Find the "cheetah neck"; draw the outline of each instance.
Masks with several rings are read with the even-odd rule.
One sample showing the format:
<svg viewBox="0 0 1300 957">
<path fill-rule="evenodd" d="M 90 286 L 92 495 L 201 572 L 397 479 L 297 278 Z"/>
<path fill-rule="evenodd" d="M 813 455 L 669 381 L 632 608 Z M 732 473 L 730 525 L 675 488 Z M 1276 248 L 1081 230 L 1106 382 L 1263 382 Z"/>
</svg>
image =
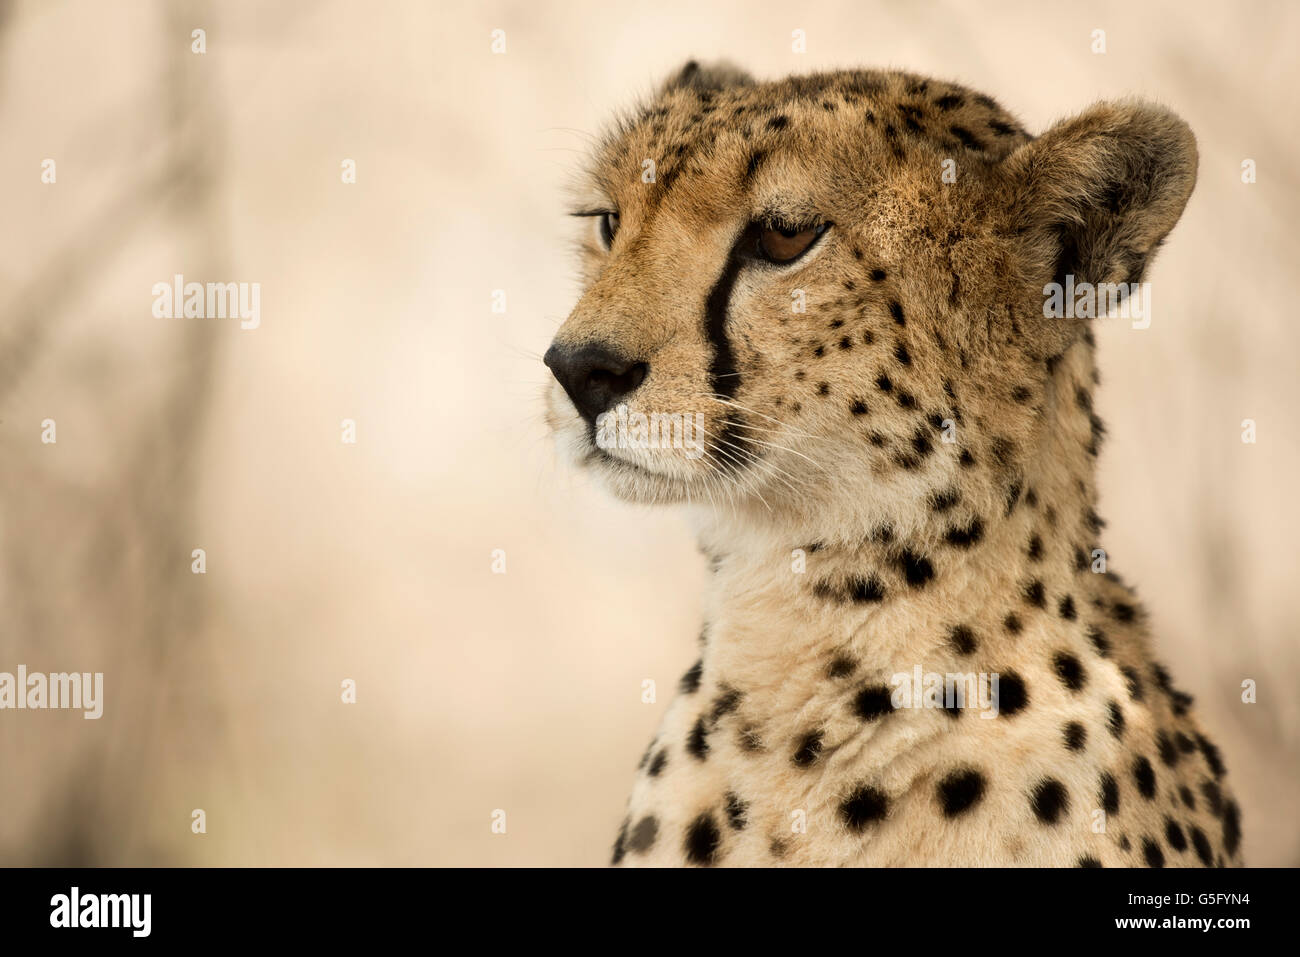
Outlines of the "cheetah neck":
<svg viewBox="0 0 1300 957">
<path fill-rule="evenodd" d="M 1081 343 L 1057 361 L 1046 385 L 1040 425 L 1021 462 L 991 501 L 937 512 L 933 511 L 847 532 L 845 523 L 803 516 L 787 524 L 765 513 L 740 519 L 725 515 L 701 527 L 700 541 L 714 568 L 707 603 L 705 673 L 740 674 L 749 685 L 782 688 L 807 662 L 820 669 L 840 656 L 904 669 L 949 663 L 964 642 L 952 635 L 968 619 L 998 631 L 993 652 L 1014 640 L 1018 654 L 1056 643 L 1065 632 L 1087 627 L 1090 616 L 1106 602 L 1105 557 L 1096 541 L 1102 524 L 1095 511 L 1094 461 L 1100 425 L 1091 410 L 1092 348 Z"/>
</svg>

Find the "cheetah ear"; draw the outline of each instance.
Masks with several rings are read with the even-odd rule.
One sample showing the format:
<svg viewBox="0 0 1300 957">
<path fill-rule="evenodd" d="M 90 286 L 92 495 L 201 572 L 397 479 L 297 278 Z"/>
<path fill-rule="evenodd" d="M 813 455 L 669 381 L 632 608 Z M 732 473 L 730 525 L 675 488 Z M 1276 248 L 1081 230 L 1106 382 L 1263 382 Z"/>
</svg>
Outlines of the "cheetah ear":
<svg viewBox="0 0 1300 957">
<path fill-rule="evenodd" d="M 1097 103 L 1074 118 L 1062 121 L 1008 156 L 1002 165 L 1013 194 L 1014 215 L 1020 235 L 1027 241 L 1027 265 L 1032 281 L 1065 283 L 1067 274 L 1077 283 L 1139 283 L 1158 245 L 1177 222 L 1195 185 L 1198 154 L 1195 139 L 1188 125 L 1170 110 L 1141 101 L 1118 103 Z"/>
<path fill-rule="evenodd" d="M 690 60 L 668 78 L 659 91 L 660 95 L 681 89 L 690 89 L 700 92 L 716 92 L 735 86 L 747 86 L 753 84 L 754 80 L 750 74 L 727 61 L 718 61 L 703 66 L 697 60 Z"/>
</svg>

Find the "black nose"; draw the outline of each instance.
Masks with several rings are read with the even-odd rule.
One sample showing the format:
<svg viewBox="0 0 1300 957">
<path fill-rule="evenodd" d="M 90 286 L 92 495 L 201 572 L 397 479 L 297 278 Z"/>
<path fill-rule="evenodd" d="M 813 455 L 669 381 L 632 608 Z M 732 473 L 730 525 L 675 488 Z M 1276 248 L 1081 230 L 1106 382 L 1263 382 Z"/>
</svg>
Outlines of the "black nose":
<svg viewBox="0 0 1300 957">
<path fill-rule="evenodd" d="M 593 423 L 598 415 L 614 406 L 619 399 L 631 393 L 642 383 L 648 372 L 648 364 L 625 359 L 599 344 L 571 347 L 552 344 L 543 359 L 584 418 Z"/>
</svg>

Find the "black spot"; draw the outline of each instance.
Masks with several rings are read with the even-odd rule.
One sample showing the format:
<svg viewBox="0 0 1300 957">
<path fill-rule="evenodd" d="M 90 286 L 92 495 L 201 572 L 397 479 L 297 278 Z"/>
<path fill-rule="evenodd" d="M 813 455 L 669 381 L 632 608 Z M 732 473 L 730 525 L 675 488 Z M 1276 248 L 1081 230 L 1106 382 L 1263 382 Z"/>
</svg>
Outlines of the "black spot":
<svg viewBox="0 0 1300 957">
<path fill-rule="evenodd" d="M 881 374 L 876 380 L 877 387 L 883 392 L 889 392 L 892 390 L 893 386 L 892 380 L 885 374 Z"/>
<path fill-rule="evenodd" d="M 963 449 L 959 456 L 959 464 L 964 468 L 972 468 L 976 463 L 974 458 L 969 450 Z"/>
<path fill-rule="evenodd" d="M 935 101 L 937 106 L 942 110 L 946 111 L 961 107 L 964 103 L 964 99 L 961 95 L 949 93 L 939 98 Z"/>
<path fill-rule="evenodd" d="M 796 766 L 805 768 L 811 766 L 817 759 L 821 752 L 823 733 L 819 729 L 806 734 L 801 740 L 793 756 L 793 762 Z"/>
<path fill-rule="evenodd" d="M 838 344 L 840 349 L 847 351 L 852 349 L 852 343 L 849 337 L 845 336 L 840 339 Z"/>
<path fill-rule="evenodd" d="M 1157 734 L 1157 746 L 1159 757 L 1162 763 L 1169 767 L 1174 767 L 1178 762 L 1180 756 L 1172 740 L 1165 730 L 1161 729 Z"/>
<path fill-rule="evenodd" d="M 1157 685 L 1164 693 L 1169 694 L 1173 693 L 1172 679 L 1167 669 L 1162 665 L 1154 662 L 1151 668 L 1151 673 Z"/>
<path fill-rule="evenodd" d="M 850 828 L 859 832 L 872 822 L 881 820 L 888 812 L 888 798 L 884 792 L 868 785 L 859 785 L 841 804 L 841 814 Z"/>
<path fill-rule="evenodd" d="M 1063 812 L 1067 811 L 1069 806 L 1069 795 L 1064 785 L 1058 780 L 1051 778 L 1045 778 L 1035 785 L 1031 797 L 1031 806 L 1035 814 L 1042 823 L 1051 825 L 1057 823 Z"/>
<path fill-rule="evenodd" d="M 1230 856 L 1234 856 L 1239 848 L 1241 837 L 1240 809 L 1235 801 L 1228 800 L 1225 806 L 1223 816 L 1223 839 L 1225 848 Z"/>
<path fill-rule="evenodd" d="M 650 849 L 653 845 L 658 833 L 658 820 L 652 816 L 643 817 L 631 832 L 627 841 L 627 849 L 631 851 L 641 853 Z"/>
<path fill-rule="evenodd" d="M 655 756 L 651 762 L 648 769 L 648 773 L 650 777 L 658 777 L 664 769 L 667 763 L 667 749 L 661 749 Z"/>
<path fill-rule="evenodd" d="M 1101 805 L 1108 815 L 1117 813 L 1119 806 L 1119 789 L 1115 778 L 1109 771 L 1103 771 L 1100 777 L 1100 786 L 1099 797 Z"/>
<path fill-rule="evenodd" d="M 1006 616 L 1003 623 L 1006 630 L 1012 634 L 1020 634 L 1023 628 L 1023 625 L 1019 617 L 1016 614 L 1012 613 Z"/>
<path fill-rule="evenodd" d="M 1046 600 L 1044 587 L 1042 581 L 1034 580 L 1027 585 L 1024 590 L 1025 600 L 1034 607 L 1043 608 Z"/>
<path fill-rule="evenodd" d="M 1166 841 L 1173 850 L 1181 852 L 1186 850 L 1187 846 L 1187 840 L 1180 826 L 1171 817 L 1166 817 L 1165 821 L 1166 825 L 1165 831 Z"/>
<path fill-rule="evenodd" d="M 1032 394 L 1029 389 L 1022 386 L 1015 387 L 1010 395 L 1015 402 L 1022 404 L 1028 401 Z"/>
<path fill-rule="evenodd" d="M 1075 620 L 1077 616 L 1075 605 L 1072 596 L 1068 594 L 1061 598 L 1058 604 L 1058 613 L 1063 619 L 1070 620 Z"/>
<path fill-rule="evenodd" d="M 625 819 L 622 823 L 613 847 L 611 863 L 616 866 L 624 859 L 626 852 L 626 844 L 630 820 Z"/>
<path fill-rule="evenodd" d="M 999 466 L 1005 468 L 1011 465 L 1014 459 L 1016 450 L 1014 444 L 1005 438 L 997 437 L 992 440 L 990 448 L 995 461 Z"/>
<path fill-rule="evenodd" d="M 1108 657 L 1110 650 L 1110 645 L 1109 641 L 1103 632 L 1095 626 L 1090 625 L 1087 630 L 1087 636 L 1100 657 Z"/>
<path fill-rule="evenodd" d="M 1196 750 L 1196 746 L 1192 739 L 1184 733 L 1180 731 L 1175 733 L 1174 738 L 1177 746 L 1182 754 L 1189 754 Z"/>
<path fill-rule="evenodd" d="M 981 540 L 983 533 L 983 524 L 977 517 L 966 528 L 950 528 L 947 532 L 945 537 L 947 542 L 954 547 L 969 548 Z"/>
<path fill-rule="evenodd" d="M 1120 671 L 1125 677 L 1129 695 L 1132 701 L 1139 701 L 1143 700 L 1144 694 L 1143 686 L 1139 675 L 1135 668 L 1126 665 L 1120 667 Z"/>
<path fill-rule="evenodd" d="M 693 694 L 699 689 L 702 676 L 702 660 L 698 660 L 680 679 L 679 685 L 680 691 L 685 694 Z"/>
<path fill-rule="evenodd" d="M 1107 704 L 1109 714 L 1108 721 L 1108 726 L 1113 736 L 1118 739 L 1122 736 L 1125 729 L 1125 719 L 1118 703 L 1112 699 Z"/>
<path fill-rule="evenodd" d="M 743 801 L 733 792 L 728 791 L 726 795 L 726 813 L 729 826 L 734 830 L 743 830 L 747 823 L 748 802 Z"/>
<path fill-rule="evenodd" d="M 937 794 L 944 816 L 953 817 L 967 811 L 981 799 L 986 789 L 985 777 L 978 771 L 970 768 L 951 772 L 938 785 Z"/>
<path fill-rule="evenodd" d="M 878 282 L 886 280 L 886 273 L 884 269 L 876 268 L 871 272 L 870 276 L 872 280 Z"/>
<path fill-rule="evenodd" d="M 897 395 L 897 400 L 900 407 L 907 408 L 912 408 L 916 406 L 916 401 L 914 397 L 911 393 L 904 391 L 900 391 Z"/>
<path fill-rule="evenodd" d="M 1086 674 L 1078 658 L 1069 652 L 1058 652 L 1053 659 L 1053 667 L 1059 679 L 1070 690 L 1076 692 L 1083 688 L 1086 683 Z"/>
<path fill-rule="evenodd" d="M 901 326 L 905 325 L 905 319 L 903 309 L 901 305 L 898 301 L 891 301 L 889 305 L 889 309 L 894 322 Z"/>
<path fill-rule="evenodd" d="M 919 427 L 915 432 L 911 440 L 912 447 L 917 454 L 922 457 L 929 455 L 933 450 L 933 446 L 929 435 L 923 427 Z"/>
<path fill-rule="evenodd" d="M 824 396 L 829 395 L 830 390 L 829 383 L 825 382 L 819 383 L 817 391 L 819 395 Z"/>
<path fill-rule="evenodd" d="M 831 662 L 827 671 L 828 676 L 832 678 L 841 678 L 850 676 L 854 671 L 856 667 L 855 662 L 847 656 L 842 655 L 838 655 Z"/>
<path fill-rule="evenodd" d="M 789 123 L 789 119 L 784 115 L 778 115 L 768 120 L 767 125 L 768 130 L 778 131 L 787 127 Z"/>
<path fill-rule="evenodd" d="M 898 560 L 899 569 L 903 572 L 903 576 L 913 588 L 920 588 L 934 576 L 934 567 L 925 556 L 917 554 L 909 549 L 904 549 Z"/>
<path fill-rule="evenodd" d="M 724 689 L 714 701 L 712 712 L 712 720 L 715 724 L 720 718 L 736 710 L 743 696 L 740 691 L 724 687 Z"/>
<path fill-rule="evenodd" d="M 1179 792 L 1184 805 L 1191 810 L 1195 810 L 1196 804 L 1194 797 L 1190 789 L 1186 785 L 1179 786 Z"/>
<path fill-rule="evenodd" d="M 900 343 L 895 347 L 895 357 L 900 364 L 908 367 L 911 363 L 911 357 L 905 345 Z"/>
<path fill-rule="evenodd" d="M 982 145 L 979 140 L 963 127 L 955 125 L 949 128 L 949 132 L 966 148 L 979 151 L 983 149 Z"/>
<path fill-rule="evenodd" d="M 885 685 L 878 685 L 863 688 L 855 698 L 854 709 L 857 715 L 864 720 L 875 720 L 891 712 L 893 707 L 890 689 Z"/>
<path fill-rule="evenodd" d="M 1064 726 L 1063 734 L 1066 747 L 1072 751 L 1079 751 L 1085 747 L 1087 736 L 1086 728 L 1076 720 L 1068 723 Z"/>
<path fill-rule="evenodd" d="M 1209 842 L 1204 833 L 1199 827 L 1194 825 L 1189 828 L 1191 833 L 1192 843 L 1197 855 L 1203 866 L 1210 866 L 1212 862 L 1212 852 Z"/>
<path fill-rule="evenodd" d="M 977 647 L 977 639 L 972 629 L 964 625 L 957 625 L 952 628 L 948 636 L 950 642 L 958 654 L 965 655 L 971 654 Z"/>
<path fill-rule="evenodd" d="M 1138 756 L 1134 760 L 1132 767 L 1132 774 L 1140 794 L 1148 800 L 1154 799 L 1156 792 L 1156 780 L 1153 768 L 1149 760 L 1144 756 Z"/>
<path fill-rule="evenodd" d="M 715 863 L 720 837 L 719 829 L 711 814 L 705 812 L 695 819 L 688 827 L 684 843 L 687 858 L 690 863 L 703 866 L 710 866 Z"/>
<path fill-rule="evenodd" d="M 849 594 L 853 601 L 859 603 L 878 602 L 884 599 L 884 587 L 876 577 L 872 576 L 865 579 L 853 578 L 848 581 Z"/>
<path fill-rule="evenodd" d="M 1152 839 L 1148 837 L 1144 837 L 1142 841 L 1142 847 L 1144 856 L 1148 866 L 1154 868 L 1162 868 L 1164 865 L 1164 855 L 1158 844 Z"/>
<path fill-rule="evenodd" d="M 1021 711 L 1028 705 L 1029 698 L 1025 682 L 1014 672 L 1005 672 L 1000 674 L 995 695 L 997 709 L 1000 715 L 1005 716 L 1013 715 Z"/>
<path fill-rule="evenodd" d="M 1226 770 L 1217 747 L 1201 734 L 1197 733 L 1195 737 L 1198 745 L 1207 764 L 1216 779 L 1222 778 Z"/>
<path fill-rule="evenodd" d="M 1097 858 L 1090 856 L 1084 856 L 1079 858 L 1076 866 L 1080 868 L 1099 868 L 1103 866 Z"/>
<path fill-rule="evenodd" d="M 1132 622 L 1136 617 L 1136 609 L 1133 605 L 1126 603 L 1116 602 L 1112 604 L 1112 612 L 1117 621 L 1124 623 Z"/>
<path fill-rule="evenodd" d="M 856 399 L 850 407 L 851 414 L 855 416 L 859 416 L 867 414 L 868 408 L 865 402 L 860 399 Z"/>
<path fill-rule="evenodd" d="M 705 760 L 709 750 L 708 738 L 708 730 L 702 715 L 694 724 L 688 735 L 686 749 L 692 756 L 701 761 Z"/>
<path fill-rule="evenodd" d="M 929 506 L 932 511 L 943 513 L 956 506 L 960 501 L 960 491 L 954 487 L 943 491 L 931 492 L 929 499 Z"/>
<path fill-rule="evenodd" d="M 1031 538 L 1028 545 L 1027 552 L 1028 557 L 1033 561 L 1037 561 L 1041 559 L 1043 554 L 1043 548 L 1042 541 L 1039 535 L 1035 534 Z"/>
<path fill-rule="evenodd" d="M 753 179 L 767 159 L 767 155 L 765 151 L 759 150 L 752 154 L 748 162 L 745 175 L 745 180 L 749 181 Z"/>
</svg>

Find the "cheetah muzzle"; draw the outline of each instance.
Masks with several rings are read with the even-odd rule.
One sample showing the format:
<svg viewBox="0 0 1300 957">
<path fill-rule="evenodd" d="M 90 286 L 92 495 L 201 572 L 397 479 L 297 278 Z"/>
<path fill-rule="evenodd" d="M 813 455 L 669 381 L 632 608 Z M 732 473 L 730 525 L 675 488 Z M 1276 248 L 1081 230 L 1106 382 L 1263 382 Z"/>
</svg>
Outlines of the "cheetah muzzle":
<svg viewBox="0 0 1300 957">
<path fill-rule="evenodd" d="M 624 500 L 686 505 L 712 569 L 699 661 L 689 670 L 643 758 L 613 856 L 615 864 L 819 865 L 1208 866 L 1240 863 L 1240 812 L 1226 785 L 1224 761 L 1153 654 L 1147 616 L 1129 587 L 1107 568 L 1094 474 L 1104 427 L 1093 410 L 1095 318 L 1047 316 L 1048 289 L 1119 290 L 1120 305 L 1138 294 L 1156 248 L 1178 220 L 1196 181 L 1197 150 L 1190 128 L 1169 110 L 1143 102 L 1099 103 L 1033 138 L 992 99 L 954 84 L 899 72 L 847 71 L 758 83 L 733 67 L 687 64 L 598 143 L 574 211 L 587 226 L 580 250 L 584 292 L 548 351 L 547 419 L 564 450 Z"/>
</svg>

